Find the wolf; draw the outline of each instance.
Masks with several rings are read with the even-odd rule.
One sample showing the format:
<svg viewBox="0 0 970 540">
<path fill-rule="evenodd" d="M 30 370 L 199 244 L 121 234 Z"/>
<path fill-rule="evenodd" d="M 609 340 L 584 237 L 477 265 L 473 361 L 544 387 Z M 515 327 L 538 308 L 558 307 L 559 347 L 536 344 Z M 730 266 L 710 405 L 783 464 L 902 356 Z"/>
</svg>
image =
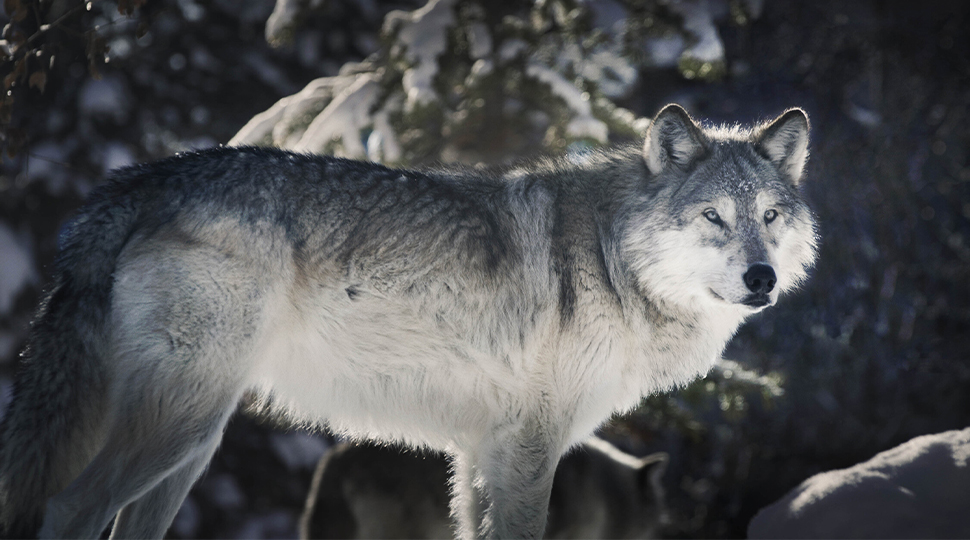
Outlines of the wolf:
<svg viewBox="0 0 970 540">
<path fill-rule="evenodd" d="M 584 156 L 495 170 L 448 168 L 402 170 L 361 162 L 260 148 L 215 148 L 120 170 L 101 186 L 62 232 L 52 283 L 32 325 L 0 436 L 0 522 L 6 534 L 96 539 L 114 516 L 114 538 L 161 537 L 220 442 L 223 429 L 243 396 L 258 395 L 257 411 L 310 425 L 322 424 L 345 436 L 442 450 L 453 458 L 451 510 L 464 537 L 542 537 L 558 458 L 616 412 L 632 409 L 643 396 L 683 385 L 708 371 L 744 318 L 763 310 L 806 278 L 816 256 L 815 218 L 800 192 L 809 144 L 809 117 L 797 107 L 761 125 L 706 128 L 675 104 L 656 114 L 642 144 L 623 145 Z"/>
<path fill-rule="evenodd" d="M 448 463 L 441 453 L 406 452 L 394 447 L 343 442 L 320 459 L 300 522 L 300 538 L 446 538 L 452 536 L 453 527 L 448 510 Z M 551 492 L 545 538 L 656 538 L 661 526 L 668 521 L 662 478 L 669 459 L 667 454 L 660 452 L 639 458 L 626 454 L 603 439 L 593 437 L 566 454 L 557 467 Z"/>
</svg>

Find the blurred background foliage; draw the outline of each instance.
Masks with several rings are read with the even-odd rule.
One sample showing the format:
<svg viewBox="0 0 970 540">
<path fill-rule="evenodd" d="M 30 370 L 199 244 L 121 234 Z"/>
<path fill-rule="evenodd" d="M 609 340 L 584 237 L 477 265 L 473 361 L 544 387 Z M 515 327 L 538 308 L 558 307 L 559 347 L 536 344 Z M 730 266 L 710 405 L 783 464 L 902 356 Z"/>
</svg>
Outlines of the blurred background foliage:
<svg viewBox="0 0 970 540">
<path fill-rule="evenodd" d="M 400 47 L 424 2 L 361 0 L 135 0 L 80 2 L 73 0 L 5 0 L 0 47 L 0 135 L 5 155 L 0 168 L 0 390 L 7 401 L 16 360 L 56 249 L 58 227 L 111 168 L 239 139 L 266 144 L 295 145 L 335 100 L 347 108 L 348 87 L 369 75 L 376 81 L 354 136 L 325 130 L 305 141 L 316 149 L 387 161 L 390 141 L 400 146 L 392 161 L 405 164 L 451 161 L 498 163 L 540 152 L 560 153 L 636 137 L 646 118 L 671 101 L 714 123 L 752 122 L 797 105 L 809 111 L 813 130 L 806 194 L 818 214 L 822 241 L 819 263 L 805 288 L 744 325 L 711 375 L 680 391 L 648 398 L 635 413 L 609 421 L 602 435 L 638 456 L 664 449 L 673 457 L 665 479 L 673 517 L 667 537 L 740 537 L 754 512 L 814 473 L 859 462 L 916 435 L 970 426 L 970 41 L 970 5 L 950 2 L 858 1 L 785 2 L 781 1 L 441 2 L 455 13 L 430 71 L 406 75 L 423 61 Z M 174 537 L 292 537 L 313 467 L 330 442 L 327 435 L 280 432 L 238 416 L 209 471 L 192 493 L 169 534 Z M 386 111 L 384 128 L 373 118 Z"/>
</svg>

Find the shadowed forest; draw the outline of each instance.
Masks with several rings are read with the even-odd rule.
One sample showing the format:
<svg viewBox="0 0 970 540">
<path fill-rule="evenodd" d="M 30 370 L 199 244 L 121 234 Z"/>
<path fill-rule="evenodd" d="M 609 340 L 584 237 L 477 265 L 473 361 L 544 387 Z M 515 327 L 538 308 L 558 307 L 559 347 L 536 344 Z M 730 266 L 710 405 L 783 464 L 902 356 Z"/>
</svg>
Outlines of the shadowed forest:
<svg viewBox="0 0 970 540">
<path fill-rule="evenodd" d="M 559 154 L 637 138 L 648 119 L 667 103 L 680 103 L 697 118 L 726 124 L 762 121 L 796 105 L 808 113 L 813 131 L 804 192 L 818 217 L 821 246 L 817 264 L 805 287 L 747 322 L 727 347 L 723 363 L 706 378 L 676 392 L 647 398 L 635 413 L 608 421 L 599 435 L 636 457 L 665 451 L 671 458 L 662 480 L 671 517 L 659 534 L 676 538 L 744 537 L 752 515 L 815 473 L 851 466 L 919 435 L 966 428 L 970 418 L 970 4 L 884 1 L 539 2 L 535 5 L 460 1 L 439 49 L 422 55 L 410 30 L 430 21 L 413 15 L 423 2 L 254 0 L 52 1 L 5 0 L 0 68 L 7 93 L 0 107 L 3 153 L 0 172 L 0 406 L 8 403 L 18 356 L 55 256 L 59 229 L 110 169 L 237 140 L 416 166 L 438 162 L 503 163 L 543 153 Z M 335 442 L 331 434 L 286 430 L 238 414 L 230 423 L 223 444 L 175 520 L 169 537 L 294 538 L 315 465 Z M 474 39 L 478 27 L 492 32 L 487 47 Z M 376 90 L 364 95 L 366 76 Z"/>
</svg>

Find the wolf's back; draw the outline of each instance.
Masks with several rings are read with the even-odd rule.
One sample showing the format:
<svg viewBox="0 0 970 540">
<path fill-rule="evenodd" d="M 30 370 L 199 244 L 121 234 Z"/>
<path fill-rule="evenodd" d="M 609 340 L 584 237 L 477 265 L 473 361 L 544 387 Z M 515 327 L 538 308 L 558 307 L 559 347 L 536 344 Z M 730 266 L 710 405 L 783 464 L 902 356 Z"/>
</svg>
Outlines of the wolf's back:
<svg viewBox="0 0 970 540">
<path fill-rule="evenodd" d="M 124 187 L 139 174 L 139 169 L 126 169 L 93 195 L 88 205 L 63 231 L 53 281 L 32 324 L 27 346 L 23 353 L 14 387 L 13 399 L 0 427 L 0 531 L 4 537 L 36 537 L 46 500 L 64 488 L 80 473 L 100 447 L 105 382 L 101 358 L 115 262 L 137 219 L 137 209 Z"/>
</svg>

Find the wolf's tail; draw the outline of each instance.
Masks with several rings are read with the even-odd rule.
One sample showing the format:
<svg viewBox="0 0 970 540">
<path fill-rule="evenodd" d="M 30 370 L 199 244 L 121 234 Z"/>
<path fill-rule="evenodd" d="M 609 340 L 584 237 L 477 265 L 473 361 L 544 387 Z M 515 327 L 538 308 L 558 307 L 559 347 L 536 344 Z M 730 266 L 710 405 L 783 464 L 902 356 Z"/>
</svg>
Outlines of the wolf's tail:
<svg viewBox="0 0 970 540">
<path fill-rule="evenodd" d="M 100 449 L 104 424 L 106 374 L 102 359 L 106 345 L 106 323 L 109 313 L 113 271 L 119 253 L 126 242 L 137 218 L 136 205 L 113 194 L 122 182 L 114 181 L 95 193 L 91 203 L 62 233 L 54 283 L 43 302 L 31 328 L 27 347 L 23 354 L 14 388 L 13 399 L 0 427 L 0 535 L 7 537 L 35 537 L 43 517 L 46 500 L 63 489 L 77 476 Z"/>
</svg>

